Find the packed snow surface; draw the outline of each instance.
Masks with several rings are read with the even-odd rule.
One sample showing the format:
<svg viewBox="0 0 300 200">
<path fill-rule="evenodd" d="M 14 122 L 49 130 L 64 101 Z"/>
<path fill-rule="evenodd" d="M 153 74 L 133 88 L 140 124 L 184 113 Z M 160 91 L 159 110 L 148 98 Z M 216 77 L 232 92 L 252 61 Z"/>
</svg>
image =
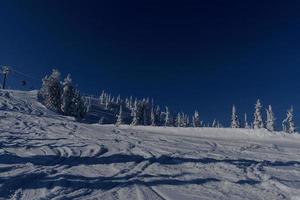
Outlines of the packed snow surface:
<svg viewBox="0 0 300 200">
<path fill-rule="evenodd" d="M 13 91 L 0 91 L 0 199 L 131 199 L 174 199 L 178 200 L 201 199 L 300 199 L 300 138 L 298 134 L 290 135 L 279 133 L 271 133 L 264 130 L 229 129 L 205 128 L 138 127 L 91 124 L 77 123 L 73 118 L 61 116 L 48 110 L 36 100 L 36 91 L 29 92 Z"/>
</svg>

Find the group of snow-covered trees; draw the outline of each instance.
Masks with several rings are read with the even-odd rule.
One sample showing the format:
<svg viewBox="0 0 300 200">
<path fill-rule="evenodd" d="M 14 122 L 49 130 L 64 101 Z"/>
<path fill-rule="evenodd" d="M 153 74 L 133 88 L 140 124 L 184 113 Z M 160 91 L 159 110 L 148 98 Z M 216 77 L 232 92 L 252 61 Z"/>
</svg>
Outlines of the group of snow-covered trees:
<svg viewBox="0 0 300 200">
<path fill-rule="evenodd" d="M 275 123 L 276 119 L 273 112 L 272 107 L 270 104 L 266 110 L 266 119 L 264 122 L 262 115 L 262 105 L 259 99 L 256 103 L 255 105 L 254 120 L 250 126 L 247 119 L 247 115 L 245 112 L 244 125 L 245 126 L 242 126 L 238 117 L 235 106 L 233 105 L 232 109 L 231 128 L 239 128 L 243 127 L 249 129 L 249 128 L 260 129 L 265 128 L 270 131 L 275 131 Z M 286 118 L 282 121 L 282 127 L 284 132 L 290 133 L 294 133 L 296 129 L 295 126 L 293 112 L 293 107 L 291 107 L 287 112 Z"/>
<path fill-rule="evenodd" d="M 185 127 L 224 127 L 218 122 L 220 121 L 215 120 L 211 123 L 204 123 L 200 119 L 199 113 L 196 109 L 192 117 L 182 112 L 172 113 L 168 107 L 163 110 L 161 110 L 159 106 L 154 105 L 153 100 L 150 102 L 149 98 L 145 98 L 141 100 L 130 98 L 121 99 L 120 95 L 115 97 L 103 91 L 100 96 L 99 101 L 104 107 L 109 110 L 112 105 L 119 107 L 118 112 L 116 120 L 116 125 L 124 124 L 139 125 L 164 126 Z M 247 114 L 245 113 L 244 119 L 244 123 L 240 122 L 237 112 L 236 108 L 233 104 L 232 111 L 231 124 L 231 128 L 247 128 L 260 129 L 264 128 L 270 131 L 275 131 L 276 127 L 275 125 L 276 119 L 273 112 L 271 104 L 265 111 L 266 113 L 266 119 L 264 120 L 262 111 L 263 107 L 259 99 L 255 105 L 254 120 L 252 123 L 248 123 Z M 295 126 L 293 114 L 293 107 L 287 111 L 287 117 L 283 120 L 282 125 L 284 131 L 288 133 L 295 133 Z M 123 112 L 125 108 L 130 114 L 130 120 L 124 121 L 125 116 Z"/>
<path fill-rule="evenodd" d="M 105 109 L 112 110 L 118 105 L 118 109 L 116 119 L 116 125 L 124 124 L 139 125 L 164 126 L 189 127 L 199 127 L 204 125 L 200 118 L 198 111 L 195 111 L 193 116 L 191 117 L 181 111 L 175 114 L 167 107 L 162 110 L 161 111 L 160 106 L 156 105 L 148 98 L 138 99 L 131 97 L 123 99 L 119 96 L 115 97 L 103 91 L 99 98 L 99 102 Z M 126 115 L 124 114 L 124 110 L 127 110 L 127 112 L 130 112 L 130 121 L 125 122 Z M 221 126 L 216 120 L 215 126 Z"/>
<path fill-rule="evenodd" d="M 38 98 L 45 106 L 51 110 L 62 113 L 69 116 L 73 116 L 79 119 L 83 118 L 86 112 L 86 107 L 78 89 L 74 88 L 70 74 L 69 73 L 62 83 L 60 79 L 62 74 L 57 70 L 53 70 L 51 76 L 45 76 L 42 81 L 42 86 L 38 93 Z"/>
</svg>

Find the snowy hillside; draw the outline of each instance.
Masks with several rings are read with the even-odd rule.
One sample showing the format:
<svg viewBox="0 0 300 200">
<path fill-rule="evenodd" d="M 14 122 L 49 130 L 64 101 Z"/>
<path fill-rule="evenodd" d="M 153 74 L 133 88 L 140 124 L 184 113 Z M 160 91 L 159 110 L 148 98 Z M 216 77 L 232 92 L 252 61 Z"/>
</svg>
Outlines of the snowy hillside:
<svg viewBox="0 0 300 200">
<path fill-rule="evenodd" d="M 7 199 L 145 199 L 289 199 L 300 199 L 300 135 L 274 134 L 264 130 L 257 131 L 244 129 L 190 128 L 128 126 L 121 126 L 78 123 L 71 117 L 62 116 L 49 111 L 36 100 L 36 91 L 29 92 L 13 91 L 0 91 L 0 199 Z"/>
</svg>

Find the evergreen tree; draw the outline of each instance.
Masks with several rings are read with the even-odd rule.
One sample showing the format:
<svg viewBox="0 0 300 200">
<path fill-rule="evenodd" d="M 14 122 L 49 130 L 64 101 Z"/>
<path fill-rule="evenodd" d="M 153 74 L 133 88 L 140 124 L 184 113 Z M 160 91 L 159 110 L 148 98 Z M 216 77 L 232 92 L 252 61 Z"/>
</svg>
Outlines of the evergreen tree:
<svg viewBox="0 0 300 200">
<path fill-rule="evenodd" d="M 294 133 L 295 133 L 296 130 L 294 120 L 293 111 L 293 107 L 291 107 L 287 112 L 287 116 L 285 120 L 283 121 L 284 131 L 291 134 Z"/>
<path fill-rule="evenodd" d="M 161 113 L 160 108 L 161 107 L 157 106 L 155 112 L 156 125 L 159 126 L 161 125 Z"/>
<path fill-rule="evenodd" d="M 178 127 L 182 126 L 181 125 L 181 114 L 178 112 L 176 120 L 176 124 L 174 124 Z"/>
<path fill-rule="evenodd" d="M 190 119 L 188 115 L 186 115 L 186 127 L 189 127 L 190 125 Z"/>
<path fill-rule="evenodd" d="M 103 90 L 99 98 L 100 102 L 100 104 L 105 104 L 106 101 L 105 100 L 106 94 L 105 96 L 105 91 Z"/>
<path fill-rule="evenodd" d="M 79 90 L 75 90 L 74 98 L 73 100 L 75 108 L 75 112 L 74 115 L 77 119 L 81 119 L 85 116 L 86 112 L 86 107 L 82 98 L 80 94 Z"/>
<path fill-rule="evenodd" d="M 144 126 L 147 126 L 148 124 L 148 120 L 147 117 L 148 119 L 147 115 L 147 111 L 146 107 L 144 107 L 143 112 L 143 122 Z"/>
<path fill-rule="evenodd" d="M 133 119 L 131 125 L 135 126 L 138 125 L 138 112 L 137 108 L 138 110 L 137 105 L 137 101 L 136 99 L 132 110 L 133 115 Z"/>
<path fill-rule="evenodd" d="M 168 107 L 166 107 L 165 118 L 165 124 L 163 125 L 167 126 L 170 126 L 171 124 L 170 113 Z"/>
<path fill-rule="evenodd" d="M 60 81 L 60 77 L 61 75 L 59 71 L 54 69 L 49 77 L 47 76 L 44 77 L 42 81 L 42 86 L 38 93 L 38 99 L 48 108 L 54 111 L 60 112 L 61 110 L 61 97 L 62 89 Z"/>
<path fill-rule="evenodd" d="M 68 74 L 68 76 L 64 79 L 63 86 L 63 90 L 61 100 L 62 101 L 61 108 L 62 112 L 66 115 L 72 116 L 76 116 L 76 107 L 74 102 L 75 92 L 75 91 L 72 84 L 72 80 L 70 76 L 70 74 Z"/>
<path fill-rule="evenodd" d="M 254 120 L 253 124 L 255 130 L 256 129 L 264 128 L 263 120 L 262 119 L 261 110 L 262 106 L 259 99 L 258 99 L 256 104 L 255 107 Z"/>
<path fill-rule="evenodd" d="M 156 126 L 156 115 L 155 115 L 153 106 L 152 105 L 151 112 L 151 126 Z"/>
<path fill-rule="evenodd" d="M 217 123 L 216 119 L 214 119 L 212 125 L 212 127 L 216 128 L 217 127 Z"/>
<path fill-rule="evenodd" d="M 122 106 L 120 106 L 119 113 L 117 116 L 116 126 L 118 126 L 122 124 L 123 124 L 123 119 L 122 110 Z"/>
<path fill-rule="evenodd" d="M 244 126 L 246 129 L 250 129 L 250 127 L 248 123 L 247 116 L 246 112 L 244 116 L 244 122 L 245 120 L 244 124 L 245 122 Z"/>
<path fill-rule="evenodd" d="M 233 104 L 232 111 L 232 115 L 231 124 L 231 128 L 240 128 L 240 125 L 238 117 L 236 113 L 236 109 L 234 105 Z"/>
<path fill-rule="evenodd" d="M 267 110 L 266 111 L 267 117 L 266 126 L 267 130 L 272 131 L 276 130 L 275 129 L 275 120 L 274 113 L 273 113 L 271 105 L 269 105 Z"/>
<path fill-rule="evenodd" d="M 201 125 L 200 119 L 198 111 L 196 111 L 194 112 L 194 116 L 193 120 L 194 118 L 193 123 L 194 127 L 200 127 Z"/>
<path fill-rule="evenodd" d="M 120 93 L 117 97 L 116 101 L 116 105 L 117 103 L 118 105 L 121 104 L 121 98 Z"/>
</svg>

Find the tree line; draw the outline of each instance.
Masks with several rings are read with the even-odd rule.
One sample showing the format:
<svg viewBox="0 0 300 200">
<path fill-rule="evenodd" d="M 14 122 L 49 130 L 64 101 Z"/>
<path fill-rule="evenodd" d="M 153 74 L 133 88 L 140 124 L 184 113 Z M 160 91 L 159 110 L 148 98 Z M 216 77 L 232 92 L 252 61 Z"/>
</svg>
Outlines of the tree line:
<svg viewBox="0 0 300 200">
<path fill-rule="evenodd" d="M 140 125 L 184 127 L 213 127 L 220 128 L 224 126 L 219 121 L 215 120 L 210 124 L 200 120 L 199 112 L 196 109 L 191 117 L 187 114 L 183 112 L 172 113 L 166 105 L 162 111 L 159 105 L 154 105 L 154 101 L 148 98 L 138 99 L 131 96 L 128 98 L 122 99 L 120 95 L 116 97 L 103 91 L 102 92 L 98 101 L 99 105 L 101 105 L 103 109 L 115 111 L 115 122 L 109 122 L 117 125 L 128 124 L 135 126 Z M 61 73 L 57 70 L 53 70 L 51 75 L 45 76 L 42 80 L 42 86 L 38 93 L 38 100 L 44 104 L 49 109 L 69 116 L 73 116 L 77 119 L 83 119 L 88 112 L 91 105 L 87 98 L 83 98 L 78 90 L 73 85 L 70 74 L 61 82 Z M 232 110 L 231 123 L 231 128 L 262 129 L 264 128 L 270 131 L 275 131 L 276 127 L 276 119 L 270 104 L 266 110 L 266 120 L 263 120 L 262 113 L 262 105 L 259 99 L 256 101 L 254 115 L 254 121 L 249 124 L 247 118 L 247 114 L 244 115 L 244 121 L 242 124 L 237 114 L 236 108 L 233 104 Z M 294 121 L 293 108 L 292 106 L 287 112 L 286 117 L 282 122 L 282 131 L 289 133 L 294 133 L 296 129 Z M 103 119 L 99 119 L 99 123 L 103 123 Z"/>
<path fill-rule="evenodd" d="M 259 99 L 258 99 L 255 105 L 254 119 L 253 123 L 249 124 L 247 119 L 247 115 L 245 112 L 244 121 L 244 125 L 241 124 L 237 114 L 235 106 L 233 104 L 232 111 L 231 124 L 231 128 L 247 128 L 247 129 L 251 128 L 256 129 L 260 129 L 264 128 L 270 131 L 275 131 L 276 127 L 276 119 L 271 105 L 269 105 L 267 109 L 264 111 L 266 111 L 266 115 L 267 117 L 265 121 L 263 120 L 262 113 L 262 105 Z M 281 124 L 282 126 L 282 131 L 289 133 L 295 133 L 296 129 L 294 119 L 293 108 L 291 105 L 291 108 L 287 110 L 286 116 L 283 120 Z"/>
</svg>

